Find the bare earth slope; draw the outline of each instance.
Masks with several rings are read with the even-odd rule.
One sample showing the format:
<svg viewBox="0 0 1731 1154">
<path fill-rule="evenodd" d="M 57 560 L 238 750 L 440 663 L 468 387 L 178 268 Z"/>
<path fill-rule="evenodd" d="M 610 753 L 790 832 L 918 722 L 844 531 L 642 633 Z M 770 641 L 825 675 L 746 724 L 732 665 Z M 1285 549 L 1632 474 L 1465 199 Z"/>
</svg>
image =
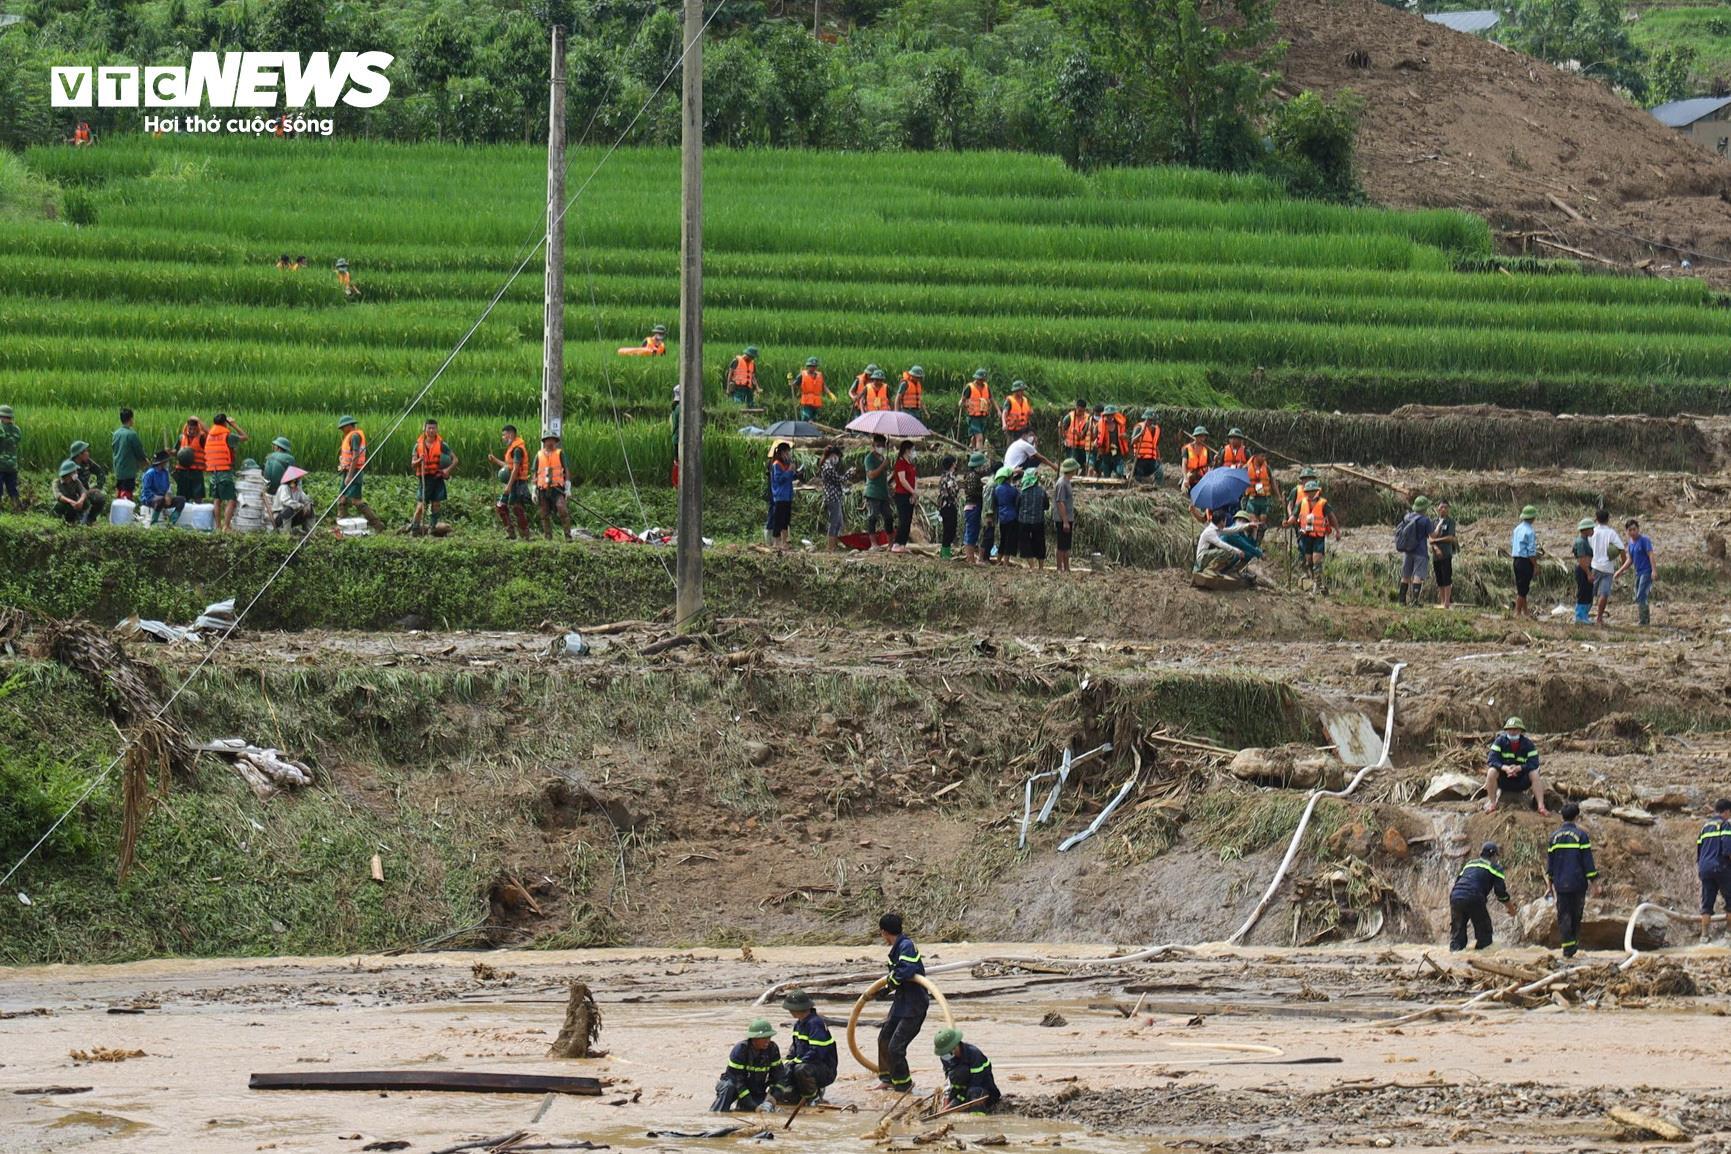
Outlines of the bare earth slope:
<svg viewBox="0 0 1731 1154">
<path fill-rule="evenodd" d="M 1352 89 L 1367 101 L 1359 137 L 1361 180 L 1372 199 L 1396 206 L 1456 207 L 1479 213 L 1500 229 L 1554 228 L 1567 242 L 1611 258 L 1676 255 L 1608 232 L 1613 228 L 1664 245 L 1681 245 L 1731 259 L 1731 206 L 1719 197 L 1731 183 L 1731 165 L 1679 137 L 1596 81 L 1565 72 L 1487 41 L 1441 28 L 1372 0 L 1282 0 L 1276 16 L 1289 47 L 1283 68 L 1287 91 Z M 1551 193 L 1587 217 L 1576 222 L 1546 199 Z"/>
</svg>

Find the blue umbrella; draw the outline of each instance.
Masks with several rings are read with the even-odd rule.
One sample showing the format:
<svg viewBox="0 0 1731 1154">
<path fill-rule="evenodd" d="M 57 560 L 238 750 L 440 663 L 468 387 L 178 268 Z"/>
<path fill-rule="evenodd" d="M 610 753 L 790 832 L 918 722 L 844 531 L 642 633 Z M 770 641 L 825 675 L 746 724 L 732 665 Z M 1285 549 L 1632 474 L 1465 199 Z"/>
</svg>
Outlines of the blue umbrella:
<svg viewBox="0 0 1731 1154">
<path fill-rule="evenodd" d="M 1212 469 L 1191 488 L 1189 495 L 1193 506 L 1206 510 L 1212 510 L 1237 506 L 1251 483 L 1245 468 L 1235 466 Z"/>
</svg>

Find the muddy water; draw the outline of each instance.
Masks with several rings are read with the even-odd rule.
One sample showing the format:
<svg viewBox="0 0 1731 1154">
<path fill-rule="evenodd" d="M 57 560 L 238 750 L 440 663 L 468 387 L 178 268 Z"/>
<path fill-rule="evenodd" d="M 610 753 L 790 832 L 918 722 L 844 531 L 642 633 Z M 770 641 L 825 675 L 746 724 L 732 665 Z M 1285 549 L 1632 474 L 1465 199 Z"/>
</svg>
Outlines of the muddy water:
<svg viewBox="0 0 1731 1154">
<path fill-rule="evenodd" d="M 51 967 L 12 971 L 0 979 L 0 1012 L 48 1011 L 0 1020 L 0 1154 L 76 1149 L 151 1154 L 187 1151 L 353 1151 L 376 1141 L 408 1141 L 416 1152 L 528 1129 L 540 1141 L 589 1140 L 619 1150 L 724 1150 L 767 1128 L 776 1150 L 801 1153 L 872 1147 L 865 1137 L 892 1101 L 847 1054 L 829 1100 L 858 1111 L 805 1112 L 786 1130 L 787 1113 L 721 1117 L 705 1111 L 729 1046 L 758 1013 L 751 1000 L 772 981 L 802 972 L 869 972 L 876 951 L 800 949 L 740 954 L 608 952 L 485 955 L 497 977 L 471 973 L 474 957 L 243 962 L 155 962 L 115 967 Z M 1593 1061 L 1580 1061 L 1581 1014 L 1497 1012 L 1481 1020 L 1375 1029 L 1373 1015 L 1413 1007 L 1391 995 L 1420 969 L 1419 951 L 1202 951 L 1189 959 L 1081 981 L 1046 973 L 944 975 L 958 1025 L 991 1056 L 1006 1094 L 1047 1105 L 1064 1092 L 1108 1101 L 1070 1118 L 956 1117 L 948 1141 L 1004 1136 L 1011 1149 L 1063 1148 L 1129 1154 L 1217 1144 L 1240 1150 L 1352 1148 L 1391 1132 L 1401 1145 L 1450 1145 L 1460 1120 L 1424 1116 L 1429 1106 L 1344 1096 L 1338 1120 L 1330 1109 L 1281 1110 L 1359 1082 L 1477 1087 L 1506 1084 L 1560 1087 L 1585 1094 L 1646 1084 L 1716 1092 L 1724 1079 L 1711 1005 L 1592 1015 Z M 556 1097 L 543 1115 L 540 1095 L 248 1091 L 249 1072 L 407 1069 L 587 1074 L 607 1080 L 602 1097 Z M 551 1062 L 544 1055 L 563 1017 L 562 983 L 575 976 L 590 982 L 602 1004 L 604 1058 Z M 1603 1117 L 1556 1116 L 1539 1127 L 1519 1106 L 1498 1132 L 1522 1149 L 1577 1143 L 1603 1129 Z M 1098 946 L 926 946 L 928 959 L 1099 953 Z M 912 1052 L 917 1083 L 930 1091 L 939 1072 L 929 1044 L 940 1020 L 936 1011 Z M 146 1057 L 115 1063 L 77 1063 L 68 1054 L 98 1046 L 145 1051 Z M 700 1130 L 741 1123 L 749 1128 L 726 1139 L 650 1138 L 649 1130 Z M 819 997 L 831 1021 L 845 1022 L 851 993 Z M 14 1094 L 16 1088 L 90 1086 L 83 1094 Z M 887 1146 L 904 1147 L 930 1123 L 901 1126 Z M 1292 1058 L 1327 1059 L 1312 1065 L 1267 1065 Z M 787 1015 L 769 1010 L 785 1044 Z"/>
</svg>

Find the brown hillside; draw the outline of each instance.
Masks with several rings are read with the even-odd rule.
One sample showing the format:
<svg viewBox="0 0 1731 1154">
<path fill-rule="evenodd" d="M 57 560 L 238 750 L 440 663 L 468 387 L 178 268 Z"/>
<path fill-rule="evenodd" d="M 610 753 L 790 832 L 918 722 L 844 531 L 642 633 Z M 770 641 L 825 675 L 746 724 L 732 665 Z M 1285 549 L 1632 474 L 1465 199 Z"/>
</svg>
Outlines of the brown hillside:
<svg viewBox="0 0 1731 1154">
<path fill-rule="evenodd" d="M 1359 139 L 1361 179 L 1373 200 L 1397 206 L 1456 207 L 1483 214 L 1499 230 L 1554 229 L 1555 240 L 1624 262 L 1651 256 L 1667 262 L 1679 256 L 1664 245 L 1703 250 L 1723 259 L 1711 263 L 1716 274 L 1731 270 L 1731 205 L 1720 197 L 1731 184 L 1731 164 L 1682 139 L 1596 81 L 1563 71 L 1487 41 L 1441 28 L 1372 0 L 1281 0 L 1277 21 L 1289 46 L 1284 65 L 1287 94 L 1306 88 L 1331 93 L 1350 87 L 1367 102 Z M 1578 222 L 1546 199 L 1549 193 L 1586 217 Z M 1610 230 L 1637 235 L 1644 244 Z"/>
</svg>

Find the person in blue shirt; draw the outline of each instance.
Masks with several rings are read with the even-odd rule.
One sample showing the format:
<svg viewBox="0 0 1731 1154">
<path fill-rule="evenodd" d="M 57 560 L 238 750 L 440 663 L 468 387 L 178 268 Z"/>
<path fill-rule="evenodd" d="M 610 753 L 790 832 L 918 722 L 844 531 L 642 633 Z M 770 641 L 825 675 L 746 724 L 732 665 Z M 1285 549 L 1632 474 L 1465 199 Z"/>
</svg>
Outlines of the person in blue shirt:
<svg viewBox="0 0 1731 1154">
<path fill-rule="evenodd" d="M 1714 816 L 1705 823 L 1697 839 L 1697 867 L 1701 885 L 1701 905 L 1700 940 L 1703 945 L 1709 941 L 1710 925 L 1717 900 L 1722 895 L 1727 915 L 1731 917 L 1731 799 L 1721 798 L 1714 804 Z"/>
<path fill-rule="evenodd" d="M 997 555 L 1000 561 L 1013 561 L 1020 553 L 1020 541 L 1018 515 L 1020 500 L 1020 489 L 1015 481 L 1016 471 L 1006 466 L 997 471 L 993 493 L 993 501 L 997 531 Z"/>
<path fill-rule="evenodd" d="M 783 1008 L 795 1017 L 792 1027 L 792 1042 L 786 1058 L 778 1069 L 778 1076 L 771 1089 L 778 1101 L 788 1104 L 821 1100 L 823 1090 L 835 1082 L 838 1072 L 837 1043 L 807 992 L 796 989 L 788 992 L 782 1002 Z"/>
<path fill-rule="evenodd" d="M 716 1112 L 752 1112 L 758 1110 L 768 1098 L 771 1072 L 780 1060 L 779 1048 L 774 1041 L 774 1028 L 767 1019 L 757 1018 L 749 1024 L 745 1039 L 735 1044 L 730 1051 L 726 1069 L 716 1085 L 716 1097 L 711 1109 Z"/>
<path fill-rule="evenodd" d="M 968 1106 L 975 1112 L 990 1112 L 1000 1101 L 1002 1096 L 996 1083 L 990 1059 L 977 1047 L 965 1042 L 959 1029 L 949 1027 L 938 1031 L 934 1041 L 934 1051 L 940 1059 L 947 1083 L 946 1107 Z"/>
<path fill-rule="evenodd" d="M 1413 502 L 1410 510 L 1403 518 L 1396 531 L 1397 548 L 1402 557 L 1398 598 L 1400 605 L 1421 605 L 1423 588 L 1430 575 L 1429 548 L 1428 542 L 1435 525 L 1429 516 L 1430 503 L 1427 497 L 1419 496 Z"/>
<path fill-rule="evenodd" d="M 139 506 L 152 510 L 150 524 L 155 525 L 164 513 L 168 513 L 168 521 L 171 526 L 176 525 L 186 503 L 185 498 L 170 494 L 170 478 L 168 466 L 171 456 L 166 450 L 159 450 L 139 482 Z"/>
<path fill-rule="evenodd" d="M 1452 953 L 1465 949 L 1469 924 L 1474 929 L 1475 949 L 1484 950 L 1493 942 L 1492 922 L 1488 909 L 1488 899 L 1493 893 L 1511 915 L 1516 911 L 1506 885 L 1506 876 L 1500 865 L 1500 848 L 1495 842 L 1487 841 L 1482 845 L 1480 856 L 1467 862 L 1457 877 L 1450 892 L 1451 930 L 1449 947 Z"/>
<path fill-rule="evenodd" d="M 1536 572 L 1537 558 L 1541 555 L 1534 525 L 1537 514 L 1536 508 L 1530 504 L 1522 509 L 1519 521 L 1512 532 L 1509 552 L 1511 557 L 1516 590 L 1515 616 L 1520 617 L 1537 617 L 1528 608 L 1528 595 Z"/>
<path fill-rule="evenodd" d="M 1651 538 L 1642 533 L 1637 519 L 1629 518 L 1624 525 L 1628 535 L 1624 559 L 1616 572 L 1617 577 L 1632 568 L 1635 574 L 1634 601 L 1638 610 L 1638 624 L 1645 626 L 1650 624 L 1650 611 L 1649 604 L 1653 581 L 1652 543 Z"/>
<path fill-rule="evenodd" d="M 1497 811 L 1503 793 L 1532 792 L 1538 813 L 1548 815 L 1545 805 L 1542 781 L 1538 775 L 1539 755 L 1534 742 L 1525 733 L 1523 721 L 1518 716 L 1508 718 L 1502 730 L 1492 742 L 1488 752 L 1486 784 L 1487 798 L 1484 809 L 1487 813 Z"/>
<path fill-rule="evenodd" d="M 1580 927 L 1584 914 L 1585 900 L 1589 887 L 1597 889 L 1599 885 L 1590 836 L 1575 823 L 1580 811 L 1573 801 L 1562 806 L 1563 825 L 1554 832 L 1547 847 L 1547 889 L 1555 897 L 1558 929 L 1564 959 L 1573 957 L 1578 952 Z"/>
<path fill-rule="evenodd" d="M 925 974 L 923 957 L 912 939 L 905 934 L 901 914 L 885 913 L 879 920 L 880 936 L 889 947 L 887 988 L 892 999 L 889 1013 L 880 1029 L 878 1039 L 878 1075 L 882 1087 L 911 1094 L 913 1085 L 907 1058 L 908 1047 L 921 1030 L 929 1008 L 929 995 L 914 979 Z"/>
<path fill-rule="evenodd" d="M 802 470 L 793 463 L 791 443 L 779 440 L 773 447 L 768 468 L 768 485 L 769 505 L 767 525 L 772 544 L 777 551 L 787 551 L 791 520 L 795 481 L 803 475 Z"/>
</svg>

